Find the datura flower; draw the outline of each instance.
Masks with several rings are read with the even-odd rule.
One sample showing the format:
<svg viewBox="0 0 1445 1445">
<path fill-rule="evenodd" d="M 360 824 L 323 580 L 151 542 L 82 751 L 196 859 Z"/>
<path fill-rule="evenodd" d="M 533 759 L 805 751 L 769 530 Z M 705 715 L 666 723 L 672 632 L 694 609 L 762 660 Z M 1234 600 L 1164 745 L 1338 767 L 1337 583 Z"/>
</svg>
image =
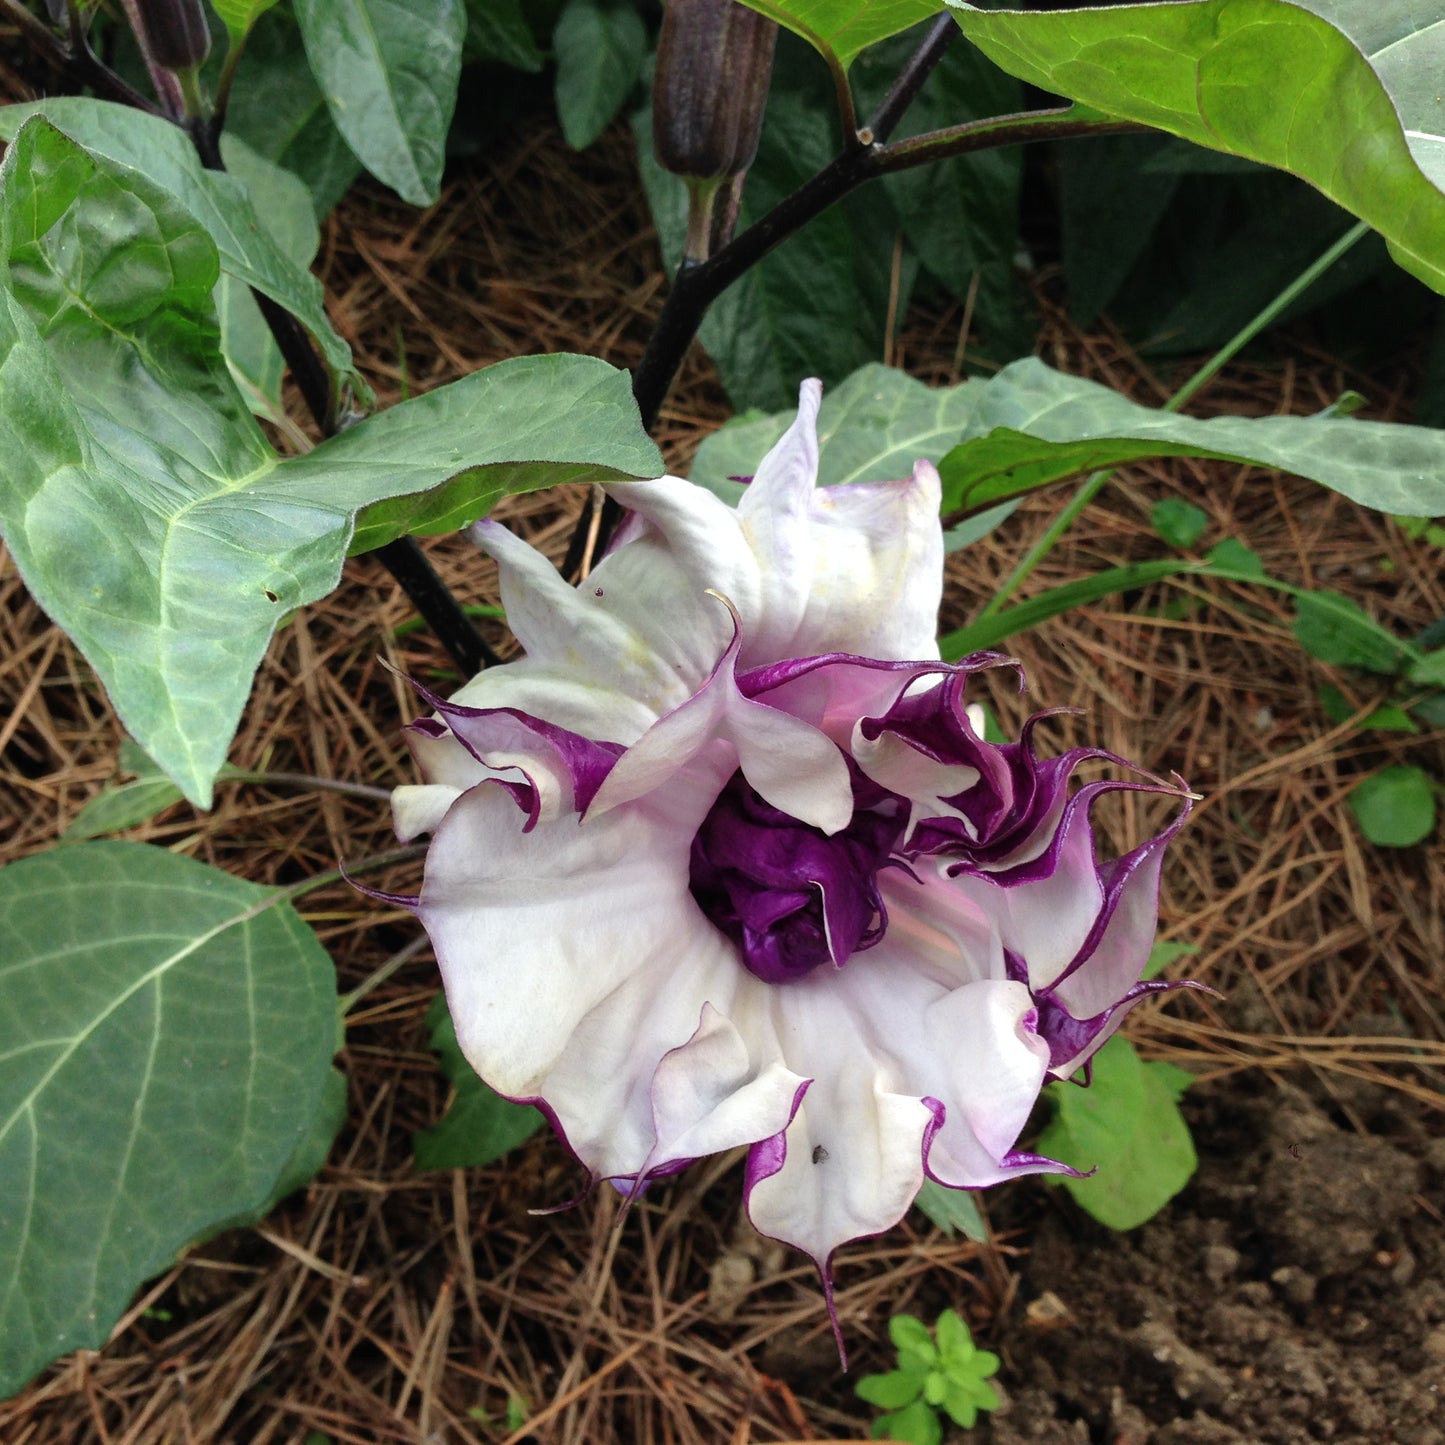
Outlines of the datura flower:
<svg viewBox="0 0 1445 1445">
<path fill-rule="evenodd" d="M 1140 982 L 1155 929 L 1161 855 L 1188 807 L 1183 785 L 1150 778 L 1070 783 L 1081 763 L 1124 761 L 1092 747 L 1042 757 L 1038 714 L 1011 745 L 989 744 L 965 697 L 974 674 L 1010 663 L 993 653 L 944 664 L 935 641 L 943 562 L 938 472 L 922 461 L 906 481 L 816 487 L 818 382 L 804 384 L 798 420 L 762 462 L 737 507 L 672 476 L 610 487 L 630 514 L 608 555 L 575 590 L 537 552 L 495 522 L 478 524 L 474 539 L 499 562 L 502 603 L 526 657 L 485 672 L 410 728 L 425 784 L 396 789 L 393 814 L 402 839 L 433 832 L 415 911 L 433 940 L 461 1050 L 500 1095 L 537 1105 L 590 1176 L 632 1195 L 710 1153 L 745 1147 L 745 1208 L 760 1232 L 808 1252 L 820 1267 L 831 1311 L 831 1259 L 841 1244 L 887 1230 L 905 1214 L 925 1179 L 966 1190 L 1064 1166 L 1016 1147 L 1043 1083 L 1076 1074 L 1139 998 L 1167 985 Z M 1119 788 L 1171 794 L 1183 805 L 1173 824 L 1123 857 L 1097 862 L 1090 810 L 1102 795 Z"/>
</svg>

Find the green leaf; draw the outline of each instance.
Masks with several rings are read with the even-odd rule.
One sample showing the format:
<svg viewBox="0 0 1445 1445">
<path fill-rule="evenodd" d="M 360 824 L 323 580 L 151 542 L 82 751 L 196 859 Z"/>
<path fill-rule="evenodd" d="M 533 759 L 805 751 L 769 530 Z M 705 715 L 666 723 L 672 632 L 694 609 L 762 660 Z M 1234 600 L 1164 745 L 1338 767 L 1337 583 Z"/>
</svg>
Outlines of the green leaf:
<svg viewBox="0 0 1445 1445">
<path fill-rule="evenodd" d="M 211 0 L 212 7 L 227 29 L 233 44 L 239 44 L 245 40 L 259 16 L 276 4 L 278 0 Z"/>
<path fill-rule="evenodd" d="M 504 361 L 368 419 L 302 457 L 283 462 L 288 490 L 301 495 L 344 482 L 348 490 L 360 485 L 387 499 L 369 504 L 360 512 L 349 551 L 360 554 L 406 533 L 429 535 L 453 531 L 483 516 L 501 497 L 571 482 L 599 482 L 657 477 L 665 471 L 661 455 L 641 427 L 628 375 L 595 358 L 558 353 Z"/>
<path fill-rule="evenodd" d="M 1346 596 L 1333 591 L 1318 590 L 1297 592 L 1293 633 L 1302 648 L 1311 656 L 1322 662 L 1392 675 L 1403 667 L 1407 654 L 1404 645 Z"/>
<path fill-rule="evenodd" d="M 870 1432 L 873 1438 L 903 1442 L 907 1445 L 941 1445 L 942 1432 L 936 1412 L 921 1399 L 900 1411 L 880 1417 Z"/>
<path fill-rule="evenodd" d="M 1445 686 L 1445 648 L 1437 648 L 1411 664 L 1407 675 L 1411 682 L 1424 686 Z"/>
<path fill-rule="evenodd" d="M 1387 703 L 1375 709 L 1363 718 L 1358 725 L 1362 729 L 1419 733 L 1419 727 L 1404 709 L 1396 705 Z M 1324 685 L 1320 690 L 1321 704 L 1329 721 L 1336 725 L 1344 722 L 1358 711 L 1357 707 L 1349 702 L 1340 689 L 1331 685 Z"/>
<path fill-rule="evenodd" d="M 1295 173 L 1385 235 L 1398 262 L 1436 290 L 1445 290 L 1445 168 L 1437 80 L 1445 64 L 1445 25 L 1420 23 L 1410 0 L 1310 0 L 1308 7 L 1271 0 L 1198 0 L 1040 13 L 983 10 L 948 0 L 964 33 L 1003 69 L 1032 84 L 1080 103 L 1101 116 L 1136 121 L 1202 145 Z"/>
<path fill-rule="evenodd" d="M 1092 1083 L 1086 1088 L 1063 1082 L 1052 1093 L 1058 1112 L 1037 1140 L 1037 1151 L 1084 1170 L 1098 1167 L 1093 1177 L 1060 1181 L 1084 1210 L 1107 1227 L 1121 1231 L 1136 1228 L 1155 1214 L 1189 1182 L 1198 1164 L 1190 1133 L 1174 1101 L 1191 1077 L 1175 1067 L 1144 1063 L 1124 1037 L 1116 1035 L 1093 1058 Z"/>
<path fill-rule="evenodd" d="M 424 206 L 436 201 L 444 162 L 446 135 L 455 106 L 467 20 L 463 0 L 295 0 L 295 11 L 309 60 L 338 131 L 371 173 L 413 205 Z"/>
<path fill-rule="evenodd" d="M 362 400 L 370 400 L 371 392 L 351 366 L 351 351 L 329 322 L 319 281 L 277 247 L 269 227 L 261 222 L 237 176 L 204 168 L 185 132 L 162 118 L 109 102 L 64 94 L 52 100 L 0 107 L 0 139 L 12 142 L 28 119 L 39 115 L 95 156 L 136 170 L 203 227 L 214 243 L 222 271 L 245 285 L 254 287 L 291 314 L 308 330 L 333 374 Z M 119 183 L 129 190 L 129 182 L 117 175 Z"/>
<path fill-rule="evenodd" d="M 825 57 L 834 57 L 845 70 L 865 47 L 903 31 L 938 12 L 937 0 L 829 0 L 742 0 L 753 8 L 799 36 Z"/>
<path fill-rule="evenodd" d="M 100 1348 L 137 1286 L 172 1262 L 186 1244 L 222 1223 L 258 1215 L 274 1197 L 326 1105 L 335 1032 L 335 974 L 324 950 L 279 890 L 260 887 L 161 849 L 124 843 L 91 843 L 34 856 L 0 869 L 0 1172 L 8 1204 L 0 1216 L 0 1395 L 10 1395 L 48 1361 L 74 1347 Z"/>
<path fill-rule="evenodd" d="M 136 774 L 132 781 L 108 787 L 86 803 L 62 834 L 62 842 L 77 842 L 125 830 L 148 821 L 183 798 L 183 793 L 131 739 L 127 738 L 120 749 L 119 772 Z M 216 780 L 244 776 L 229 764 L 223 764 Z"/>
<path fill-rule="evenodd" d="M 925 1180 L 915 1199 L 915 1206 L 949 1238 L 959 1231 L 966 1237 L 980 1243 L 986 1243 L 990 1236 L 974 1195 L 971 1191 L 946 1188 L 932 1180 Z"/>
<path fill-rule="evenodd" d="M 1242 579 L 1264 581 L 1268 580 L 1264 565 L 1258 554 L 1237 538 L 1224 538 L 1205 554 L 1211 571 L 1234 575 L 1235 580 Z"/>
<path fill-rule="evenodd" d="M 913 1351 L 930 1360 L 935 1359 L 937 1354 L 932 1333 L 924 1323 L 916 1317 L 908 1314 L 897 1314 L 890 1319 L 888 1330 L 891 1341 L 899 1351 Z"/>
<path fill-rule="evenodd" d="M 500 494 L 560 481 L 658 475 L 661 459 L 640 428 L 626 375 L 590 358 L 551 356 L 507 361 L 373 417 L 298 458 L 277 459 L 241 402 L 220 355 L 211 291 L 217 275 L 216 252 L 203 228 L 140 175 L 88 155 L 39 119 L 11 147 L 0 174 L 0 274 L 0 526 L 32 595 L 86 652 L 129 731 L 194 802 L 204 807 L 270 635 L 289 610 L 327 595 L 337 584 L 357 513 L 387 499 L 409 499 L 365 514 L 363 542 L 374 547 L 410 526 L 456 524 L 482 514 Z"/>
<path fill-rule="evenodd" d="M 1203 534 L 1208 525 L 1208 515 L 1204 510 L 1179 498 L 1169 497 L 1158 502 L 1151 511 L 1151 524 L 1163 541 L 1182 550 L 1192 547 Z"/>
<path fill-rule="evenodd" d="M 1349 794 L 1348 801 L 1362 832 L 1369 841 L 1380 846 L 1403 848 L 1420 843 L 1434 832 L 1436 821 L 1436 803 L 1431 779 L 1424 769 L 1411 765 L 1393 765 L 1358 784 Z"/>
<path fill-rule="evenodd" d="M 955 661 L 974 652 L 988 649 L 1008 638 L 1072 609 L 1117 593 L 1134 590 L 1171 576 L 1198 570 L 1196 564 L 1168 559 L 1132 564 L 1106 569 L 1092 576 L 1052 588 L 1032 598 L 944 635 L 939 642 L 942 657 L 948 661 Z"/>
<path fill-rule="evenodd" d="M 963 1361 L 970 1360 L 976 1352 L 967 1324 L 956 1311 L 946 1308 L 940 1314 L 935 1327 L 938 1346 L 946 1369 Z"/>
<path fill-rule="evenodd" d="M 0 107 L 0 139 L 13 142 L 23 124 L 38 114 L 97 158 L 131 168 L 158 189 L 193 222 L 202 226 L 217 250 L 219 268 L 228 276 L 257 289 L 297 317 L 314 339 L 335 376 L 366 402 L 371 392 L 353 368 L 349 346 L 335 332 L 326 315 L 321 285 L 309 271 L 289 258 L 276 243 L 271 226 L 262 223 L 241 180 L 232 175 L 205 170 L 183 130 L 163 119 L 114 103 L 79 97 L 61 97 L 31 104 Z M 122 188 L 145 192 L 112 169 L 108 172 Z"/>
<path fill-rule="evenodd" d="M 855 372 L 839 385 L 825 391 L 818 419 L 820 485 L 828 485 L 907 478 L 920 457 L 937 461 L 969 426 L 978 389 L 973 383 L 933 389 L 898 370 L 872 362 Z M 699 449 L 691 469 L 690 478 L 734 505 L 744 488 L 733 477 L 751 478 L 766 451 L 779 439 L 796 416 L 796 407 L 773 415 L 733 421 L 707 438 Z"/>
<path fill-rule="evenodd" d="M 529 73 L 537 73 L 543 68 L 544 58 L 518 0 L 466 0 L 468 26 L 464 46 L 464 59 L 468 62 L 485 61 L 499 63 Z"/>
<path fill-rule="evenodd" d="M 1179 958 L 1199 953 L 1199 946 L 1176 941 L 1158 940 L 1153 945 L 1141 977 L 1147 980 L 1154 979 Z"/>
<path fill-rule="evenodd" d="M 545 1122 L 537 1108 L 510 1102 L 489 1089 L 469 1066 L 458 1045 L 444 995 L 438 994 L 428 1012 L 427 1021 L 431 1048 L 439 1055 L 442 1070 L 455 1089 L 455 1098 L 438 1124 L 414 1135 L 414 1157 L 418 1170 L 479 1167 L 495 1162 L 534 1134 Z"/>
<path fill-rule="evenodd" d="M 980 389 L 966 438 L 940 461 L 946 511 L 964 507 L 975 510 L 1072 475 L 1151 456 L 1182 455 L 1217 458 L 1291 472 L 1319 482 L 1364 505 L 1380 510 L 1433 516 L 1445 511 L 1445 432 L 1419 427 L 1327 417 L 1220 417 L 1204 420 L 1139 406 L 1101 384 L 1056 372 L 1031 357 L 1011 364 L 990 381 L 973 383 Z M 1099 13 L 1136 14 L 1139 7 Z"/>
<path fill-rule="evenodd" d="M 878 1374 L 861 1377 L 855 1384 L 855 1394 L 864 1401 L 884 1409 L 895 1410 L 908 1404 L 917 1399 L 926 1377 L 902 1370 L 896 1370 L 883 1374 Z"/>
<path fill-rule="evenodd" d="M 620 112 L 639 77 L 648 42 L 646 28 L 631 0 L 567 0 L 555 27 L 553 43 L 557 64 L 555 99 L 564 138 L 575 151 L 589 147 Z"/>
<path fill-rule="evenodd" d="M 286 9 L 267 12 L 253 30 L 240 63 L 227 112 L 226 134 L 240 139 L 265 158 L 295 173 L 310 190 L 316 216 L 322 219 L 343 196 L 363 168 L 334 125 L 324 97 L 314 78 L 295 18 Z"/>
</svg>

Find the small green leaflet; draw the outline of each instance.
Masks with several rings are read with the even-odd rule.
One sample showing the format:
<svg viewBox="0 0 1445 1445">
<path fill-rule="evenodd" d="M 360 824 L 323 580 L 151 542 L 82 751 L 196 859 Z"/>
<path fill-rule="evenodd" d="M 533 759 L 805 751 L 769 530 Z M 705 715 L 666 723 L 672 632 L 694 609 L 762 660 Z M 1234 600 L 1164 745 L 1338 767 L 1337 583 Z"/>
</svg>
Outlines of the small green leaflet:
<svg viewBox="0 0 1445 1445">
<path fill-rule="evenodd" d="M 263 888 L 159 848 L 123 843 L 89 843 L 38 854 L 0 869 L 0 1145 L 7 1208 L 0 1209 L 0 1398 L 12 1394 L 48 1361 L 78 1346 L 99 1349 L 140 1283 L 169 1265 L 187 1244 L 223 1226 L 255 1218 L 322 1159 L 337 1120 L 333 1069 L 337 1003 L 332 962 L 280 890 Z"/>
<path fill-rule="evenodd" d="M 277 3 L 277 0 L 211 0 L 212 7 L 226 27 L 233 44 L 239 44 L 244 41 L 258 17 Z"/>
<path fill-rule="evenodd" d="M 1349 805 L 1366 839 L 1379 846 L 1403 848 L 1421 843 L 1434 832 L 1436 823 L 1435 793 L 1438 789 L 1424 769 L 1413 765 L 1392 765 L 1359 784 L 1348 795 Z"/>
<path fill-rule="evenodd" d="M 552 41 L 557 63 L 555 99 L 564 138 L 575 151 L 588 148 L 619 113 L 636 84 L 648 49 L 647 30 L 632 0 L 567 0 L 557 23 Z"/>
<path fill-rule="evenodd" d="M 1187 1184 L 1198 1164 L 1190 1133 L 1175 1103 L 1192 1081 L 1192 1075 L 1168 1063 L 1142 1061 L 1126 1038 L 1116 1034 L 1093 1058 L 1092 1082 L 1086 1089 L 1072 1082 L 1057 1083 L 1049 1093 L 1058 1110 L 1035 1144 L 1036 1151 L 1085 1171 L 1098 1167 L 1092 1177 L 1076 1179 L 1063 1176 L 1058 1179 L 1084 1210 L 1111 1229 L 1129 1230 L 1147 1221 Z"/>
</svg>

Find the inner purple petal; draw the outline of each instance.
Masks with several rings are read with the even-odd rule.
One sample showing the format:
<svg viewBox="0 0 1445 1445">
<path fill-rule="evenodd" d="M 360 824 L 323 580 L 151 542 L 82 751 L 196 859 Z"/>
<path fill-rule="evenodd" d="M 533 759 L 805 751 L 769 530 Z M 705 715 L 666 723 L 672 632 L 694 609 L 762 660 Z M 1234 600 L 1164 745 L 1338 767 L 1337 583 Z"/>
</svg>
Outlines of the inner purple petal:
<svg viewBox="0 0 1445 1445">
<path fill-rule="evenodd" d="M 879 942 L 886 928 L 886 912 L 877 884 L 877 872 L 888 862 L 907 820 L 904 801 L 854 772 L 854 819 L 832 837 L 768 804 L 746 781 L 740 770 L 728 781 L 693 840 L 690 864 L 690 890 L 707 917 L 739 947 L 746 968 L 768 983 L 797 980 L 827 961 L 840 968 L 852 955 Z"/>
</svg>

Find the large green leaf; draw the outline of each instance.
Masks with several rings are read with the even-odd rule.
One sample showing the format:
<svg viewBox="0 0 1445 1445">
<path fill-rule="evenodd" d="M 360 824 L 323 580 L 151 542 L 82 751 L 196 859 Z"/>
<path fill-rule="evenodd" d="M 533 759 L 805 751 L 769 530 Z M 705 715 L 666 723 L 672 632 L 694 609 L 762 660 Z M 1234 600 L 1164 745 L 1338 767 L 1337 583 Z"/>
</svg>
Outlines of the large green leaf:
<svg viewBox="0 0 1445 1445">
<path fill-rule="evenodd" d="M 1297 174 L 1383 234 L 1400 264 L 1438 291 L 1445 291 L 1445 160 L 1438 78 L 1445 68 L 1445 22 L 1413 0 L 1309 0 L 1308 8 L 1282 0 L 1196 0 L 1034 13 L 981 9 L 947 0 L 965 34 L 1000 66 L 1023 80 L 1078 102 L 1102 116 L 1133 120 L 1198 143 Z"/>
<path fill-rule="evenodd" d="M 371 393 L 352 368 L 349 346 L 335 333 L 326 315 L 321 284 L 276 243 L 274 224 L 262 222 L 241 178 L 205 170 L 184 132 L 164 119 L 117 104 L 82 97 L 60 97 L 31 104 L 0 107 L 0 140 L 12 141 L 26 121 L 38 115 L 95 155 L 131 169 L 174 199 L 205 229 L 217 251 L 223 273 L 261 292 L 298 317 L 318 344 L 330 369 L 365 400 Z"/>
<path fill-rule="evenodd" d="M 193 801 L 204 807 L 269 637 L 283 616 L 335 588 L 357 513 L 389 499 L 412 499 L 365 513 L 366 545 L 378 545 L 411 526 L 456 524 L 482 514 L 500 494 L 568 480 L 656 476 L 662 460 L 640 427 L 626 376 L 596 359 L 558 355 L 505 362 L 382 413 L 297 458 L 277 459 L 246 410 L 222 362 L 211 294 L 217 275 L 216 251 L 204 229 L 142 176 L 90 155 L 37 118 L 12 145 L 0 173 L 0 523 L 30 591 L 91 660 L 127 728 Z"/>
<path fill-rule="evenodd" d="M 192 1241 L 221 1224 L 256 1217 L 272 1200 L 299 1154 L 304 1154 L 327 1100 L 337 1005 L 332 965 L 323 949 L 279 890 L 263 888 L 155 847 L 95 842 L 37 855 L 0 870 L 0 1223 L 0 1398 L 21 1387 L 43 1364 L 74 1347 L 100 1347 L 136 1288 Z"/>
<path fill-rule="evenodd" d="M 288 10 L 271 10 L 260 19 L 249 38 L 236 75 L 226 117 L 226 133 L 241 138 L 259 154 L 299 176 L 310 190 L 316 215 L 323 218 L 342 197 L 363 168 L 333 123 L 326 101 L 312 73 L 296 21 Z"/>
<path fill-rule="evenodd" d="M 746 4 L 797 34 L 825 56 L 834 56 L 845 70 L 865 47 L 903 31 L 936 13 L 939 7 L 935 0 L 742 0 Z"/>
<path fill-rule="evenodd" d="M 564 137 L 571 148 L 581 150 L 592 144 L 619 113 L 637 81 L 648 46 L 647 30 L 632 0 L 566 0 L 554 31 L 553 44 L 557 65 L 554 95 Z"/>
<path fill-rule="evenodd" d="M 1193 1177 L 1198 1161 L 1189 1130 L 1175 1102 L 1193 1079 L 1187 1072 L 1167 1063 L 1142 1061 L 1126 1038 L 1115 1036 L 1092 1058 L 1092 1081 L 1088 1089 L 1064 1082 L 1050 1092 L 1059 1112 L 1037 1139 L 1036 1150 L 1085 1171 L 1098 1168 L 1091 1177 L 1059 1180 L 1080 1206 L 1107 1227 L 1121 1231 L 1135 1228 L 1156 1214 Z"/>
<path fill-rule="evenodd" d="M 373 174 L 413 205 L 428 205 L 436 200 L 445 156 L 445 142 L 456 99 L 467 20 L 462 0 L 296 0 L 295 10 L 313 72 L 319 82 L 337 128 L 351 148 Z"/>
<path fill-rule="evenodd" d="M 1150 456 L 1183 455 L 1223 459 L 1277 469 L 1313 479 L 1359 503 L 1382 511 L 1421 516 L 1445 515 L 1445 431 L 1337 417 L 1220 417 L 1204 420 L 1136 405 L 1103 385 L 1054 371 L 1031 357 L 1012 364 L 987 382 L 978 382 L 967 438 L 941 460 L 945 511 L 986 507 L 1066 476 Z"/>
</svg>

